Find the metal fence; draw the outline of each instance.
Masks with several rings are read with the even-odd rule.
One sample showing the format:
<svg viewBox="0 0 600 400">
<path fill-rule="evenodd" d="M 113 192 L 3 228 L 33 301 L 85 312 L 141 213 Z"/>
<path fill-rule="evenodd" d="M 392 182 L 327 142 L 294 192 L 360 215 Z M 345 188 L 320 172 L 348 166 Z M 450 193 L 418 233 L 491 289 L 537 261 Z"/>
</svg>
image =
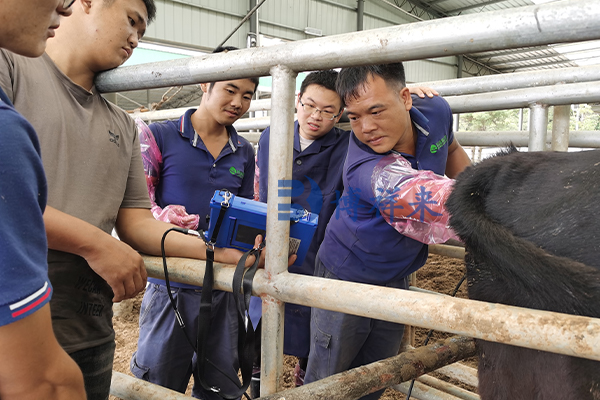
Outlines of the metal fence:
<svg viewBox="0 0 600 400">
<path fill-rule="evenodd" d="M 595 0 L 567 0 L 558 2 L 495 12 L 436 20 L 295 42 L 272 47 L 240 50 L 234 54 L 218 53 L 187 59 L 133 66 L 110 71 L 98 76 L 97 87 L 101 91 L 144 89 L 265 75 L 270 74 L 273 79 L 272 108 L 269 165 L 269 192 L 278 193 L 278 181 L 291 179 L 294 108 L 295 75 L 300 71 L 409 60 L 448 55 L 600 38 L 600 8 Z M 472 337 L 600 361 L 600 319 L 552 313 L 440 296 L 291 274 L 287 273 L 289 223 L 268 217 L 267 222 L 267 244 L 266 267 L 255 276 L 254 293 L 263 297 L 261 393 L 266 395 L 278 392 L 283 362 L 283 327 L 284 301 L 465 335 Z M 485 100 L 494 99 L 496 109 L 529 106 L 532 110 L 532 129 L 529 140 L 530 149 L 539 149 L 546 139 L 547 104 L 567 104 L 598 100 L 600 82 L 590 82 L 538 88 L 520 86 L 496 94 L 468 94 L 447 98 L 455 112 L 473 111 Z M 203 262 L 180 259 L 170 261 L 171 279 L 202 285 Z M 217 266 L 215 273 L 215 288 L 231 291 L 232 268 Z M 268 216 L 277 216 L 279 204 L 290 204 L 290 197 L 272 197 L 268 201 Z M 146 258 L 149 276 L 163 277 L 159 259 Z"/>
</svg>

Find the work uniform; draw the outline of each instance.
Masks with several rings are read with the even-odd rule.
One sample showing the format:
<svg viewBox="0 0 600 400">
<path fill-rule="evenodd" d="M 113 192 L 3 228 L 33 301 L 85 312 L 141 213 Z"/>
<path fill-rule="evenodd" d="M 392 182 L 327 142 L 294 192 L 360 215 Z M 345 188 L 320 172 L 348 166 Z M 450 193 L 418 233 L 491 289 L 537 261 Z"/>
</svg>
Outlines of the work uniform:
<svg viewBox="0 0 600 400">
<path fill-rule="evenodd" d="M 232 126 L 227 127 L 228 141 L 215 160 L 193 128 L 190 118 L 195 109 L 190 109 L 179 120 L 156 123 L 149 125 L 162 157 L 159 180 L 156 187 L 156 204 L 162 208 L 172 204 L 185 206 L 188 213 L 200 215 L 198 229 L 207 230 L 210 211 L 210 201 L 216 190 L 227 189 L 235 195 L 251 199 L 253 195 L 254 163 L 254 153 L 251 143 L 239 136 Z M 139 378 L 185 393 L 192 372 L 196 365 L 196 354 L 175 319 L 164 279 L 148 278 L 149 284 L 144 295 L 140 312 L 140 332 L 137 352 L 133 355 L 130 366 L 133 373 Z M 213 290 L 211 325 L 206 349 L 209 362 L 205 377 L 208 383 L 229 392 L 238 390 L 234 382 L 238 382 L 237 335 L 237 310 L 232 293 Z M 201 298 L 201 287 L 170 281 L 172 293 L 186 326 L 185 331 L 194 343 L 197 336 L 198 315 Z M 216 393 L 205 391 L 197 381 L 192 390 L 193 397 L 208 399 L 221 399 Z"/>
<path fill-rule="evenodd" d="M 428 254 L 428 246 L 402 235 L 386 222 L 378 210 L 378 200 L 381 194 L 375 193 L 372 186 L 374 167 L 388 154 L 379 154 L 360 142 L 352 132 L 343 174 L 344 192 L 329 223 L 316 262 L 315 276 L 403 289 L 408 289 L 407 276 L 425 264 Z M 311 350 L 304 383 L 309 383 L 343 371 L 396 355 L 399 351 L 404 325 L 325 310 L 313 308 L 311 323 Z M 419 170 L 429 170 L 444 176 L 448 154 L 448 147 L 454 140 L 452 129 L 452 113 L 446 101 L 439 97 L 421 99 L 413 95 L 413 105 L 409 115 L 417 133 L 415 155 L 401 153 L 410 163 L 413 168 Z M 364 397 L 362 399 L 378 399 L 381 391 Z"/>
<path fill-rule="evenodd" d="M 324 236 L 326 226 L 335 208 L 336 199 L 340 196 L 343 189 L 342 182 L 342 169 L 348 147 L 349 132 L 334 127 L 326 134 L 315 140 L 305 149 L 301 150 L 298 120 L 296 121 L 294 131 L 294 149 L 292 177 L 293 181 L 291 202 L 319 216 L 318 226 L 302 265 L 291 265 L 288 272 L 313 276 L 316 254 Z M 303 358 L 308 357 L 310 342 L 310 307 L 288 303 L 285 306 L 284 353 Z M 268 196 L 268 165 L 270 128 L 266 128 L 260 137 L 257 158 L 259 177 L 259 200 L 266 203 Z M 250 315 L 253 323 L 257 323 L 261 314 L 261 302 L 259 298 L 253 297 L 250 304 Z"/>
<path fill-rule="evenodd" d="M 2 176 L 0 180 L 0 253 L 0 326 L 7 325 L 33 314 L 50 301 L 52 290 L 47 271 L 47 243 L 42 214 L 46 206 L 47 188 L 37 136 L 33 128 L 14 108 L 5 93 L 0 88 L 0 132 L 2 144 L 0 148 L 0 169 Z"/>
</svg>

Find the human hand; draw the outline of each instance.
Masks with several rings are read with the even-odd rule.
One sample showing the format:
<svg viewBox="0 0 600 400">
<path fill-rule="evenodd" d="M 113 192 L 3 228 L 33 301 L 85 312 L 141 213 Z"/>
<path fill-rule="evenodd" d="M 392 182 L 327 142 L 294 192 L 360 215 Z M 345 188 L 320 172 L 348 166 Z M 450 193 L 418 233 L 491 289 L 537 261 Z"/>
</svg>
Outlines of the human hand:
<svg viewBox="0 0 600 400">
<path fill-rule="evenodd" d="M 94 243 L 93 247 L 84 256 L 84 257 L 92 269 L 107 282 L 113 291 L 114 296 L 112 302 L 119 302 L 126 299 L 132 298 L 145 289 L 147 277 L 146 269 L 142 258 L 139 253 L 123 242 L 106 234 Z"/>
<path fill-rule="evenodd" d="M 199 220 L 199 215 L 195 214 L 188 214 L 184 206 L 180 205 L 169 205 L 161 209 L 158 205 L 154 205 L 151 210 L 153 215 L 157 220 L 173 224 L 183 228 L 196 230 L 198 228 Z"/>
<path fill-rule="evenodd" d="M 411 86 L 413 87 L 408 87 L 410 93 L 416 95 L 421 98 L 425 98 L 425 95 L 430 98 L 434 97 L 434 95 L 439 97 L 439 93 L 434 89 L 430 88 L 426 86 Z"/>
<path fill-rule="evenodd" d="M 243 254 L 240 250 L 235 249 L 231 248 L 215 248 L 215 260 L 223 263 L 236 265 L 239 261 Z M 265 259 L 266 253 L 263 249 L 260 254 L 259 264 L 258 267 L 263 269 L 265 264 Z M 255 239 L 254 246 L 255 249 L 258 249 L 263 241 L 262 235 L 257 235 Z M 245 267 L 247 268 L 252 266 L 255 260 L 255 256 L 250 256 L 246 258 Z M 297 257 L 294 253 L 288 259 L 288 267 L 292 265 L 295 261 Z"/>
<path fill-rule="evenodd" d="M 260 268 L 264 268 L 265 264 L 266 254 L 266 246 L 260 254 L 259 264 L 258 267 Z M 296 260 L 297 258 L 297 254 L 293 254 L 288 257 L 288 267 L 292 266 Z M 262 242 L 263 240 L 262 236 L 258 235 L 255 239 L 255 244 L 254 248 L 258 248 Z"/>
</svg>

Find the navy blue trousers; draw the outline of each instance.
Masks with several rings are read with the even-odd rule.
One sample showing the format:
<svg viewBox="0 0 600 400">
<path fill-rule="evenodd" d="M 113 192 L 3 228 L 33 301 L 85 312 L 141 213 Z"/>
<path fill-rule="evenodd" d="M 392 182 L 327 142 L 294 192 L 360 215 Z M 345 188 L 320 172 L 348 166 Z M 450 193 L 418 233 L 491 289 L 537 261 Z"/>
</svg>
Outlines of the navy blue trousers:
<svg viewBox="0 0 600 400">
<path fill-rule="evenodd" d="M 130 368 L 133 374 L 138 378 L 184 393 L 196 364 L 196 354 L 177 323 L 169 299 L 166 286 L 150 283 L 145 292 L 140 312 L 140 332 L 137 351 L 131 359 Z M 211 326 L 207 346 L 207 366 L 206 381 L 211 386 L 217 386 L 232 393 L 239 386 L 237 348 L 237 310 L 232 292 L 213 291 Z M 201 300 L 201 290 L 177 288 L 171 288 L 173 296 L 186 326 L 185 331 L 194 343 L 197 336 L 198 313 Z M 192 391 L 192 397 L 208 400 L 223 400 L 217 394 L 206 390 L 196 381 Z"/>
<path fill-rule="evenodd" d="M 311 316 L 311 342 L 309 359 L 304 383 L 307 384 L 344 371 L 397 355 L 399 351 L 404 330 L 404 325 L 380 320 L 362 317 L 312 307 Z M 335 275 L 327 270 L 317 256 L 316 263 L 315 276 L 330 279 L 340 279 Z M 384 286 L 402 289 L 408 289 L 408 280 L 406 277 L 394 282 L 390 282 Z M 360 398 L 364 400 L 376 400 L 383 394 L 382 390 Z"/>
</svg>

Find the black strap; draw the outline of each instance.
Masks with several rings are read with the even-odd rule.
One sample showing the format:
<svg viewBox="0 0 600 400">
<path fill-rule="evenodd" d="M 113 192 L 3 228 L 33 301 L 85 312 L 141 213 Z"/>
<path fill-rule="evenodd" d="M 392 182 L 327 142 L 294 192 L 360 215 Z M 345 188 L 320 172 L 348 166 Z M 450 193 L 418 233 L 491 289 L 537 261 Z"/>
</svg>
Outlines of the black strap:
<svg viewBox="0 0 600 400">
<path fill-rule="evenodd" d="M 231 393 L 227 392 L 215 382 L 206 382 L 205 375 L 209 363 L 215 367 L 206 357 L 206 343 L 210 331 L 212 294 L 214 281 L 214 245 L 227 208 L 229 203 L 225 202 L 221 204 L 221 209 L 210 240 L 207 244 L 206 257 L 206 266 L 201 297 L 201 302 L 198 320 L 198 334 L 196 342 L 197 362 L 197 368 L 194 372 L 195 381 L 200 383 L 205 390 L 217 393 L 220 397 L 230 400 L 237 399 L 246 394 L 252 378 L 252 369 L 255 356 L 255 333 L 251 321 L 247 312 L 251 295 L 252 281 L 257 269 L 262 246 L 258 249 L 253 249 L 245 253 L 239 261 L 234 274 L 232 285 L 234 298 L 236 303 L 238 327 L 238 357 L 242 378 L 242 383 L 234 382 L 239 389 Z M 251 267 L 245 269 L 246 259 L 251 255 L 255 256 L 255 261 Z M 232 379 L 221 371 L 225 378 Z"/>
<path fill-rule="evenodd" d="M 231 193 L 225 192 L 225 199 L 221 205 L 221 209 L 210 240 L 206 244 L 206 265 L 199 311 L 197 337 L 195 343 L 187 335 L 184 322 L 178 310 L 171 292 L 164 244 L 167 234 L 172 231 L 176 231 L 186 234 L 193 234 L 198 235 L 198 232 L 176 227 L 167 230 L 162 237 L 161 248 L 167 292 L 178 323 L 188 341 L 197 354 L 197 366 L 193 373 L 195 381 L 208 391 L 217 393 L 220 397 L 230 400 L 238 399 L 243 395 L 249 398 L 246 392 L 251 382 L 253 365 L 256 353 L 255 343 L 256 337 L 248 311 L 252 288 L 252 282 L 258 266 L 261 251 L 264 246 L 264 240 L 258 249 L 253 249 L 243 254 L 235 270 L 232 284 L 234 297 L 236 303 L 238 326 L 238 357 L 242 378 L 242 383 L 233 379 L 206 358 L 206 345 L 211 325 L 212 295 L 214 283 L 214 246 L 221 225 L 227 210 Z M 224 392 L 215 381 L 213 386 L 205 381 L 205 373 L 207 368 L 213 368 L 220 372 L 224 378 L 232 381 L 239 389 L 231 393 Z M 255 260 L 252 266 L 246 269 L 245 264 L 249 255 L 255 256 Z M 204 234 L 199 236 L 204 238 Z"/>
</svg>

